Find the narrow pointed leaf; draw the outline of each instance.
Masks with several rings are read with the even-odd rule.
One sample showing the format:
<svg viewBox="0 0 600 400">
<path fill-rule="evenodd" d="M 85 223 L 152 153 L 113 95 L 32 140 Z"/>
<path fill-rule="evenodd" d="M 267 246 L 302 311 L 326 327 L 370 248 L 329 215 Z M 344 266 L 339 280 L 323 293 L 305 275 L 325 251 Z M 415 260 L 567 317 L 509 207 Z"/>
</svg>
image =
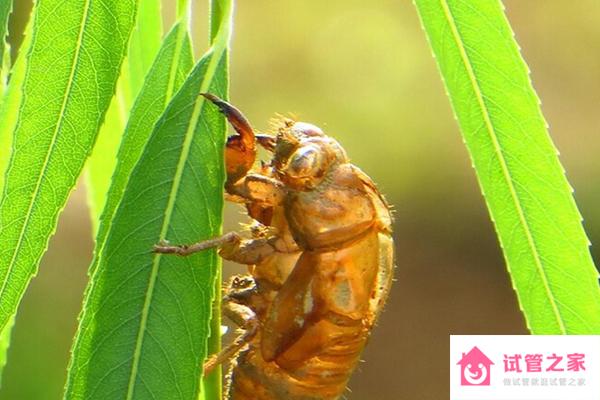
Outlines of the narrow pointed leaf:
<svg viewBox="0 0 600 400">
<path fill-rule="evenodd" d="M 57 219 L 93 145 L 98 128 L 112 96 L 119 69 L 133 24 L 136 1 L 109 0 L 83 1 L 44 0 L 37 3 L 32 34 L 32 47 L 27 57 L 23 87 L 23 97 L 14 134 L 13 148 L 6 175 L 0 208 L 0 330 L 4 327 L 15 310 L 31 277 L 35 274 L 39 261 L 56 226 Z"/>
<path fill-rule="evenodd" d="M 15 318 L 13 314 L 6 326 L 0 332 L 0 386 L 2 382 L 2 376 L 3 370 L 7 362 L 7 355 L 11 337 L 12 329 L 14 325 L 14 320 Z"/>
<path fill-rule="evenodd" d="M 97 234 L 94 260 L 91 271 L 93 271 L 103 250 L 107 234 L 110 229 L 115 212 L 119 204 L 134 167 L 138 160 L 151 134 L 155 124 L 161 116 L 172 97 L 181 86 L 193 65 L 191 43 L 185 22 L 179 22 L 167 36 L 153 66 L 149 72 L 144 86 L 131 111 L 130 116 L 117 157 L 118 161 L 107 197 L 107 201 L 102 214 L 99 230 Z"/>
<path fill-rule="evenodd" d="M 162 17 L 160 11 L 160 0 L 139 0 L 138 10 L 135 27 L 132 32 L 129 44 L 127 56 L 124 60 L 115 95 L 112 100 L 101 129 L 93 152 L 88 161 L 86 168 L 86 181 L 89 209 L 94 232 L 97 231 L 100 216 L 105 204 L 109 187 L 116 163 L 116 157 L 132 105 L 142 87 L 145 78 L 160 47 L 162 32 Z"/>
<path fill-rule="evenodd" d="M 5 177 L 6 170 L 11 155 L 14 130 L 16 126 L 19 110 L 23 96 L 22 90 L 25 74 L 26 58 L 31 46 L 31 35 L 33 24 L 33 18 L 30 18 L 26 27 L 23 41 L 20 48 L 16 61 L 12 67 L 10 80 L 5 92 L 4 91 L 0 105 L 0 149 L 6 149 L 0 152 L 0 194 L 2 193 Z"/>
<path fill-rule="evenodd" d="M 438 64 L 474 166 L 501 244 L 510 274 L 529 328 L 534 334 L 591 334 L 600 332 L 600 292 L 597 273 L 589 253 L 589 244 L 581 223 L 581 219 L 540 109 L 539 100 L 531 85 L 528 69 L 521 56 L 500 2 L 485 0 L 415 0 L 416 5 Z"/>
<path fill-rule="evenodd" d="M 224 96 L 227 90 L 227 45 L 229 37 L 229 13 L 226 13 L 216 44 L 198 63 L 159 119 L 132 172 L 109 229 L 106 241 L 86 294 L 83 313 L 66 390 L 66 399 L 120 398 L 125 399 L 196 399 L 199 394 L 202 361 L 205 357 L 218 257 L 212 250 L 184 258 L 152 254 L 151 249 L 161 238 L 184 244 L 220 234 L 224 182 L 223 154 L 225 123 L 221 115 L 198 94 L 207 91 Z"/>
<path fill-rule="evenodd" d="M 10 14 L 12 10 L 12 0 L 2 0 L 0 3 L 0 96 L 4 93 L 5 86 L 7 82 L 6 79 L 8 75 L 8 70 L 10 67 L 10 47 L 6 41 L 6 38 L 8 34 L 8 23 Z"/>
<path fill-rule="evenodd" d="M 126 123 L 128 110 L 128 105 L 125 99 L 125 94 L 122 88 L 123 84 L 120 80 L 117 84 L 116 92 L 106 113 L 105 119 L 98 134 L 97 140 L 94 146 L 93 151 L 86 163 L 85 174 L 86 193 L 88 206 L 92 225 L 92 231 L 97 233 L 100 215 L 105 204 L 108 189 L 116 162 L 116 155 Z M 126 71 L 125 70 L 126 65 L 123 65 L 122 71 Z M 121 75 L 123 78 L 124 72 Z"/>
<path fill-rule="evenodd" d="M 127 59 L 127 67 L 129 92 L 127 94 L 129 104 L 133 104 L 144 83 L 145 77 L 152 65 L 161 46 L 163 32 L 160 0 L 140 0 L 136 26 L 132 34 Z"/>
<path fill-rule="evenodd" d="M 179 89 L 193 65 L 191 42 L 184 23 L 178 23 L 166 37 L 160 50 L 149 72 L 145 83 L 132 109 L 119 151 L 117 164 L 110 188 L 97 235 L 93 261 L 90 270 L 90 276 L 97 266 L 105 244 L 107 234 L 110 230 L 115 212 L 122 198 L 123 193 L 132 174 L 133 169 L 146 145 L 155 124 L 158 120 L 175 92 Z M 81 349 L 85 347 L 81 342 L 85 319 L 81 319 L 80 326 L 74 341 L 73 350 L 69 370 L 69 386 L 71 380 L 85 363 L 86 353 L 82 354 Z M 92 280 L 87 290 L 89 291 L 94 280 Z"/>
<path fill-rule="evenodd" d="M 22 44 L 17 60 L 12 70 L 10 84 L 2 94 L 0 106 L 0 149 L 4 149 L 7 151 L 0 151 L 0 193 L 2 193 L 5 169 L 9 159 L 12 140 L 12 135 L 18 113 L 18 108 L 22 99 L 21 90 L 23 82 L 25 61 L 26 55 L 31 43 L 30 37 L 31 21 L 25 31 L 25 39 Z M 5 327 L 0 332 L 0 387 L 2 382 L 2 376 L 3 370 L 7 362 L 8 349 L 10 345 L 12 331 L 15 320 L 15 313 L 13 313 Z M 8 64 L 5 59 L 5 65 Z"/>
<path fill-rule="evenodd" d="M 213 288 L 215 295 L 212 305 L 213 312 L 210 321 L 210 334 L 207 341 L 207 354 L 218 354 L 221 350 L 221 330 L 222 326 L 221 309 L 221 300 L 222 274 L 220 268 L 217 271 Z M 217 0 L 210 0 L 209 41 L 212 45 L 218 38 L 218 34 L 222 24 L 227 22 L 227 13 L 230 11 L 228 2 Z M 222 384 L 223 380 L 222 371 L 222 366 L 218 365 L 208 376 L 204 376 L 202 380 L 202 387 L 204 399 L 221 399 L 223 395 L 222 392 Z M 180 4 L 181 9 L 185 10 L 184 6 Z"/>
</svg>

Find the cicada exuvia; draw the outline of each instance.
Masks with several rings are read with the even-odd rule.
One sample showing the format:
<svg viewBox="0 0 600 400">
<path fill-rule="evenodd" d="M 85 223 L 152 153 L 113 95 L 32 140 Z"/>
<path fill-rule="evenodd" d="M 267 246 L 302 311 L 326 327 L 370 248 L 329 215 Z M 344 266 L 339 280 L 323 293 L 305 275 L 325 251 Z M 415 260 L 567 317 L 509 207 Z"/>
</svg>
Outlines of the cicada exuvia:
<svg viewBox="0 0 600 400">
<path fill-rule="evenodd" d="M 232 360 L 227 379 L 227 400 L 310 400 L 337 399 L 343 393 L 389 292 L 393 271 L 393 247 L 390 209 L 370 178 L 350 162 L 341 145 L 314 125 L 282 118 L 275 135 L 255 134 L 245 117 L 235 107 L 211 94 L 204 94 L 227 118 L 238 134 L 228 137 L 225 153 L 227 177 L 225 189 L 228 200 L 244 204 L 254 223 L 245 236 L 232 232 L 216 238 L 189 245 L 174 246 L 159 243 L 155 248 L 155 252 L 184 255 L 216 247 L 223 258 L 248 266 L 249 274 L 235 276 L 228 282 L 223 299 L 223 312 L 244 332 L 220 353 L 211 357 L 204 367 L 207 374 L 217 365 Z M 258 144 L 272 154 L 272 159 L 255 166 Z"/>
</svg>

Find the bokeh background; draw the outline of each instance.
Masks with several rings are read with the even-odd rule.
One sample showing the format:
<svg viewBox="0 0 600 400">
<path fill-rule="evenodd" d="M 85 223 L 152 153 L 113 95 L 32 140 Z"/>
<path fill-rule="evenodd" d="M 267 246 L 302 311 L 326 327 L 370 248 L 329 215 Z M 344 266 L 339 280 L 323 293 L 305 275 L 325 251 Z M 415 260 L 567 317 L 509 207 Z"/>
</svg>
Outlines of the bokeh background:
<svg viewBox="0 0 600 400">
<path fill-rule="evenodd" d="M 237 1 L 231 62 L 231 97 L 258 129 L 266 129 L 273 113 L 293 112 L 303 120 L 315 123 L 340 140 L 354 161 L 376 181 L 396 210 L 397 277 L 387 306 L 367 348 L 362 363 L 352 379 L 346 398 L 351 400 L 442 399 L 448 396 L 449 334 L 520 334 L 526 331 L 477 182 L 412 2 L 393 0 L 266 1 Z M 559 149 L 592 243 L 600 243 L 600 4 L 597 0 L 561 1 L 529 0 L 505 0 L 507 13 L 532 74 L 554 142 Z M 72 336 L 75 331 L 93 245 L 85 198 L 85 188 L 81 183 L 70 199 L 39 271 L 21 304 L 0 392 L 0 399 L 60 399 Z M 206 49 L 206 2 L 196 1 L 194 29 L 197 55 Z M 17 44 L 31 1 L 19 0 L 11 23 L 13 43 Z M 236 228 L 240 209 L 228 208 L 226 228 Z M 175 1 L 165 0 L 165 19 L 171 21 Z M 600 245 L 592 248 L 595 259 L 600 262 Z M 227 273 L 242 271 L 239 267 L 227 266 Z"/>
</svg>

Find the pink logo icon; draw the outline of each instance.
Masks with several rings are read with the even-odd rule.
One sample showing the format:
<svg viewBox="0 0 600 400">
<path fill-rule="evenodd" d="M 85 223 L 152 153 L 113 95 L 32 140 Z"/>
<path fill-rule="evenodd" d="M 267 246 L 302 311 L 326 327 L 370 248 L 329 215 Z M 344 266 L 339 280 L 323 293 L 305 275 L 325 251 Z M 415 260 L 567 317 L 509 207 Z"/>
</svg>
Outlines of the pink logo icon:
<svg viewBox="0 0 600 400">
<path fill-rule="evenodd" d="M 461 360 L 456 364 L 461 366 L 461 386 L 490 386 L 490 375 L 491 367 L 494 363 L 477 347 L 475 345 L 467 354 L 463 353 Z"/>
</svg>

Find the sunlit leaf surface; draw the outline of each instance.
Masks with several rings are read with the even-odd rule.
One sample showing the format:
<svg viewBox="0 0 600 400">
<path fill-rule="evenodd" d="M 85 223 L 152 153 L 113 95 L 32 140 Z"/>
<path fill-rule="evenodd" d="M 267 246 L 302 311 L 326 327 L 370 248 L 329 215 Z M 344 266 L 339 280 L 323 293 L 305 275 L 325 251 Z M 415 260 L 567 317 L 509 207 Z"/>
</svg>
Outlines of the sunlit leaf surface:
<svg viewBox="0 0 600 400">
<path fill-rule="evenodd" d="M 130 116 L 117 157 L 118 161 L 107 198 L 107 202 L 102 214 L 100 228 L 97 234 L 94 264 L 95 265 L 102 250 L 115 213 L 133 169 L 141 154 L 156 123 L 174 94 L 179 89 L 193 65 L 191 43 L 184 21 L 177 24 L 167 36 L 152 68 L 149 72 L 146 82 L 131 111 Z"/>
<path fill-rule="evenodd" d="M 86 168 L 86 184 L 88 201 L 92 223 L 96 233 L 100 217 L 107 199 L 107 193 L 116 164 L 117 154 L 130 113 L 134 101 L 142 87 L 146 75 L 149 70 L 161 44 L 162 26 L 160 8 L 160 0 L 140 0 L 138 10 L 135 27 L 132 32 L 128 49 L 128 53 L 123 63 L 115 95 L 111 102 L 92 154 L 89 159 Z"/>
<path fill-rule="evenodd" d="M 220 234 L 223 197 L 223 152 L 225 129 L 223 117 L 199 93 L 209 91 L 225 97 L 227 90 L 227 50 L 230 12 L 225 12 L 213 47 L 196 65 L 157 122 L 128 179 L 115 184 L 126 184 L 121 201 L 117 205 L 88 288 L 66 390 L 67 399 L 121 398 L 130 399 L 162 398 L 169 399 L 196 399 L 199 394 L 202 361 L 205 357 L 216 272 L 219 262 L 215 253 L 210 251 L 184 258 L 152 254 L 151 249 L 161 238 L 184 244 Z M 156 79 L 164 80 L 170 70 L 167 62 Z M 165 101 L 165 90 L 158 92 Z M 229 1 L 222 2 L 230 10 Z M 177 28 L 171 35 L 178 37 Z"/>
<path fill-rule="evenodd" d="M 528 69 L 521 56 L 500 2 L 485 0 L 415 0 L 416 4 L 442 75 L 502 246 L 509 271 L 529 328 L 535 334 L 588 334 L 600 332 L 600 292 L 597 273 L 589 253 L 589 244 L 581 224 L 581 218 L 572 197 L 572 191 L 566 179 L 540 109 L 538 97 L 531 86 Z"/>
<path fill-rule="evenodd" d="M 4 0 L 0 2 L 0 95 L 3 94 L 8 73 L 8 69 L 10 66 L 10 56 L 9 47 L 6 41 L 6 37 L 8 33 L 8 22 L 12 7 L 12 0 Z"/>
<path fill-rule="evenodd" d="M 92 147 L 99 126 L 114 90 L 117 75 L 134 19 L 136 2 L 119 0 L 75 1 L 43 0 L 37 5 L 32 33 L 32 47 L 27 57 L 23 85 L 23 97 L 15 129 L 12 154 L 9 161 L 0 209 L 0 329 L 4 327 L 15 310 L 31 277 L 35 274 L 40 259 L 55 228 L 57 219 Z"/>
<path fill-rule="evenodd" d="M 2 193 L 2 189 L 5 177 L 5 173 L 11 153 L 14 129 L 16 125 L 17 119 L 22 98 L 22 87 L 25 74 L 26 55 L 31 45 L 31 37 L 32 21 L 30 20 L 24 33 L 25 37 L 20 49 L 18 56 L 11 70 L 11 76 L 9 84 L 2 94 L 0 105 L 0 149 L 7 149 L 4 151 L 0 151 L 0 193 Z"/>
<path fill-rule="evenodd" d="M 18 109 L 22 97 L 21 89 L 24 77 L 25 55 L 31 43 L 27 34 L 21 48 L 17 61 L 11 71 L 12 75 L 10 83 L 10 87 L 5 87 L 1 94 L 0 111 L 0 149 L 6 149 L 6 151 L 0 150 L 0 193 L 2 193 L 2 188 L 4 180 L 4 173 L 9 159 L 12 140 L 12 136 L 18 113 Z M 10 345 L 11 336 L 15 318 L 15 314 L 13 314 L 8 322 L 0 332 L 0 383 L 1 385 L 3 371 L 7 361 L 8 349 Z M 5 66 L 8 64 L 5 59 Z"/>
</svg>

